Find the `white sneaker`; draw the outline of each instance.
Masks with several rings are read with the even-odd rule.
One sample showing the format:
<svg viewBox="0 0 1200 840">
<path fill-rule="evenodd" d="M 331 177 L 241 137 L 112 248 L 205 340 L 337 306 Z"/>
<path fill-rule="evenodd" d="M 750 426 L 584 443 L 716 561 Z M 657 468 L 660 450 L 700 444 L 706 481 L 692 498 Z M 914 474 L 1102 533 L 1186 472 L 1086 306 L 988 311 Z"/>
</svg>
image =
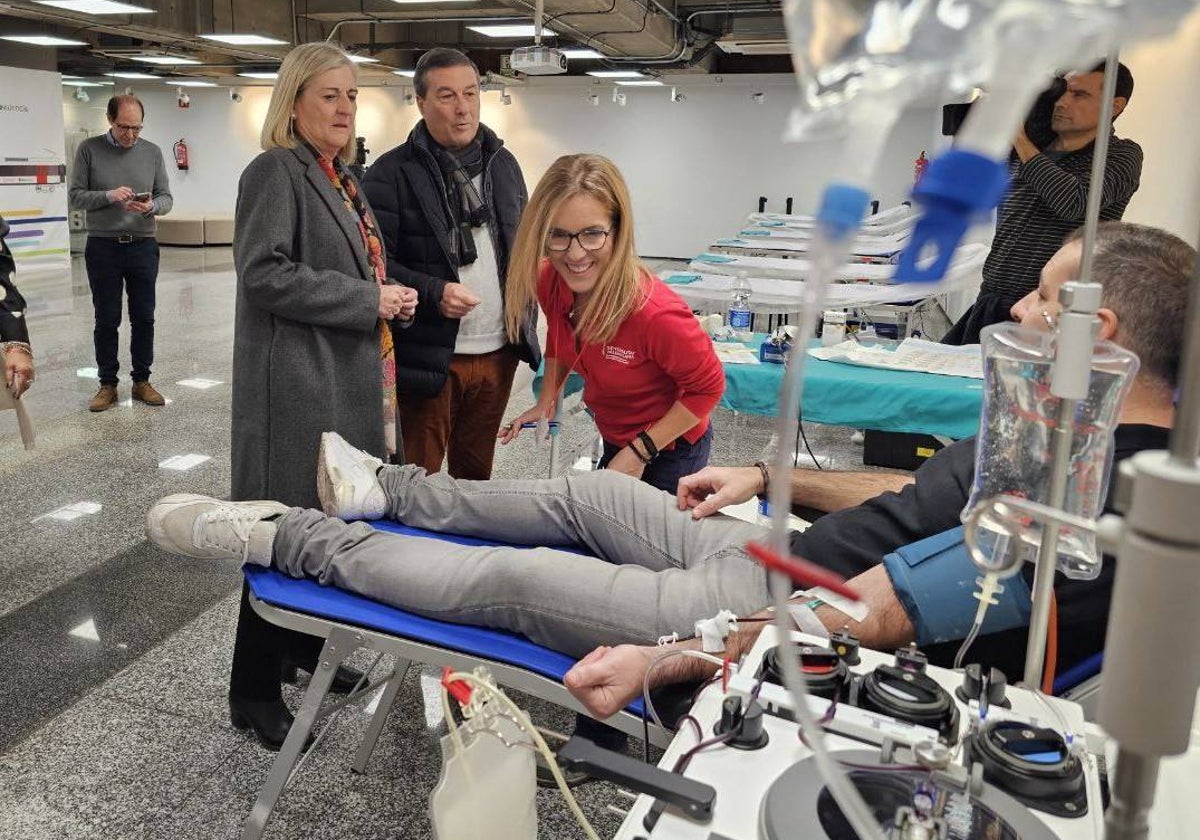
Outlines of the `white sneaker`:
<svg viewBox="0 0 1200 840">
<path fill-rule="evenodd" d="M 271 566 L 272 546 L 276 530 L 275 523 L 262 520 L 288 512 L 288 506 L 272 501 L 228 502 L 197 494 L 175 494 L 159 500 L 148 512 L 146 520 L 146 536 L 155 544 L 172 553 L 199 559 L 229 559 Z"/>
<path fill-rule="evenodd" d="M 384 465 L 381 460 L 348 444 L 340 435 L 334 432 L 325 432 L 322 436 L 318 459 L 317 480 L 318 495 L 326 515 L 348 521 L 360 519 L 381 519 L 387 513 L 387 498 L 377 479 L 377 470 Z"/>
</svg>

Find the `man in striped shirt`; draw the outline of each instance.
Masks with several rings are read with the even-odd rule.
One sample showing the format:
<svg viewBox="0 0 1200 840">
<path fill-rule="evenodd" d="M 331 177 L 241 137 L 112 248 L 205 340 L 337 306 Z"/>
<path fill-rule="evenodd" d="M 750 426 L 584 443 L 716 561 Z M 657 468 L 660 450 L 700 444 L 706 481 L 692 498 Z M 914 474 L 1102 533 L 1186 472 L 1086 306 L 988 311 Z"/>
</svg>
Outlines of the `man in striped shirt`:
<svg viewBox="0 0 1200 840">
<path fill-rule="evenodd" d="M 982 272 L 984 278 L 976 301 L 944 337 L 943 343 L 960 345 L 978 343 L 983 326 L 1008 321 L 1011 307 L 1037 287 L 1042 268 L 1070 233 L 1084 223 L 1095 142 L 1098 131 L 1104 75 L 1104 63 L 1087 72 L 1068 76 L 1064 93 L 1055 101 L 1051 122 L 1053 140 L 1042 149 L 1032 142 L 1022 127 L 1014 141 L 1011 161 L 1012 185 L 1000 208 L 992 247 Z M 1110 139 L 1103 182 L 1100 215 L 1102 221 L 1119 220 L 1138 185 L 1144 155 L 1138 143 L 1112 135 Z M 1113 105 L 1113 120 L 1122 113 L 1131 97 L 1134 83 L 1127 66 L 1119 63 Z"/>
</svg>

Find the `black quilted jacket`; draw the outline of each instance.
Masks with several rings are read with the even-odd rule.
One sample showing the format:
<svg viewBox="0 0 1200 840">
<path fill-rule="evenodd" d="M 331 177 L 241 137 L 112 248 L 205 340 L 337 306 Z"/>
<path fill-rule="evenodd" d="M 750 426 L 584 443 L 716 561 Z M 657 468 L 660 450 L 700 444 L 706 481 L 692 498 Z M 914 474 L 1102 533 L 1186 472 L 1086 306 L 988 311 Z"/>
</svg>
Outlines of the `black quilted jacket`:
<svg viewBox="0 0 1200 840">
<path fill-rule="evenodd" d="M 397 363 L 397 385 L 401 400 L 405 394 L 433 396 L 442 390 L 453 355 L 460 320 L 444 318 L 437 308 L 446 282 L 456 282 L 458 277 L 450 245 L 451 218 L 442 174 L 427 144 L 429 140 L 418 124 L 404 143 L 381 156 L 366 172 L 362 185 L 378 222 L 387 249 L 388 275 L 417 290 L 420 298 L 413 326 L 394 332 Z M 484 154 L 483 196 L 491 207 L 496 224 L 490 225 L 503 295 L 507 262 L 527 196 L 524 179 L 516 159 L 491 130 L 481 124 L 481 138 Z M 536 334 L 536 309 L 524 325 L 522 341 L 514 347 L 521 359 L 536 368 L 542 355 Z"/>
</svg>

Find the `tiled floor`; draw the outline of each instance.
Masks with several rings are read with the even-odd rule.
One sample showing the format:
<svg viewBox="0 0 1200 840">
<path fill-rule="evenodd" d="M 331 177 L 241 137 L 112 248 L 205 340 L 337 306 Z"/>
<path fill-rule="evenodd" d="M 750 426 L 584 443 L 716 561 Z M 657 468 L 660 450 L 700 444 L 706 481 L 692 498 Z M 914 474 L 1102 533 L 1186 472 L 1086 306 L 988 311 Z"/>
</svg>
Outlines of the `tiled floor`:
<svg viewBox="0 0 1200 840">
<path fill-rule="evenodd" d="M 84 406 L 96 387 L 91 341 L 92 307 L 80 260 L 69 277 L 23 282 L 37 359 L 37 383 L 27 398 L 39 432 L 37 450 L 22 451 L 11 412 L 0 415 L 0 646 L 0 836 L 17 840 L 126 840 L 159 838 L 219 840 L 236 837 L 269 768 L 270 755 L 229 725 L 225 694 L 240 575 L 232 565 L 191 563 L 166 555 L 143 540 L 143 516 L 154 500 L 173 491 L 227 495 L 229 478 L 229 407 L 234 281 L 229 249 L 164 249 L 158 294 L 155 383 L 172 402 L 162 409 L 126 404 L 103 414 L 90 414 Z M 340 717 L 328 740 L 282 801 L 266 835 L 272 838 L 417 838 L 431 836 L 425 802 L 440 770 L 441 713 L 432 677 L 413 669 L 365 776 L 347 770 L 366 720 L 354 710 Z M 757 458 L 772 435 L 768 421 L 718 412 L 714 463 L 749 463 Z M 522 439 L 498 452 L 497 477 L 541 475 L 549 456 Z M 579 790 L 583 808 L 602 836 L 611 836 L 620 821 L 607 807 L 622 802 L 611 785 L 591 784 Z M 538 805 L 543 837 L 567 838 L 580 834 L 556 794 L 541 792 Z M 859 458 L 847 430 L 810 428 L 813 447 L 847 467 Z M 559 460 L 565 467 L 590 449 L 589 425 L 574 421 L 564 433 Z M 562 730 L 570 728 L 570 716 L 522 697 L 538 722 Z M 184 472 L 159 468 L 165 458 L 195 453 L 211 458 Z M 509 416 L 532 403 L 526 371 L 514 391 Z M 45 515 L 84 501 L 100 509 L 65 521 Z M 219 382 L 203 389 L 177 384 L 192 378 Z"/>
</svg>

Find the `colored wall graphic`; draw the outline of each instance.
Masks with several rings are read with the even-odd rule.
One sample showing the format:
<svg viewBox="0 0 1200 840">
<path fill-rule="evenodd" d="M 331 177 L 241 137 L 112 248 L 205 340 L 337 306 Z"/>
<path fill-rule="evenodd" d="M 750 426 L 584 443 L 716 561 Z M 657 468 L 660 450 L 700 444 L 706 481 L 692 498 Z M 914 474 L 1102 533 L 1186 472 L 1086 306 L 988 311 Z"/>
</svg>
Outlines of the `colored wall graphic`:
<svg viewBox="0 0 1200 840">
<path fill-rule="evenodd" d="M 61 77 L 55 72 L 0 67 L 0 212 L 12 228 L 6 240 L 13 252 L 19 273 L 69 270 L 68 191 L 64 150 L 65 139 L 61 95 Z"/>
</svg>

